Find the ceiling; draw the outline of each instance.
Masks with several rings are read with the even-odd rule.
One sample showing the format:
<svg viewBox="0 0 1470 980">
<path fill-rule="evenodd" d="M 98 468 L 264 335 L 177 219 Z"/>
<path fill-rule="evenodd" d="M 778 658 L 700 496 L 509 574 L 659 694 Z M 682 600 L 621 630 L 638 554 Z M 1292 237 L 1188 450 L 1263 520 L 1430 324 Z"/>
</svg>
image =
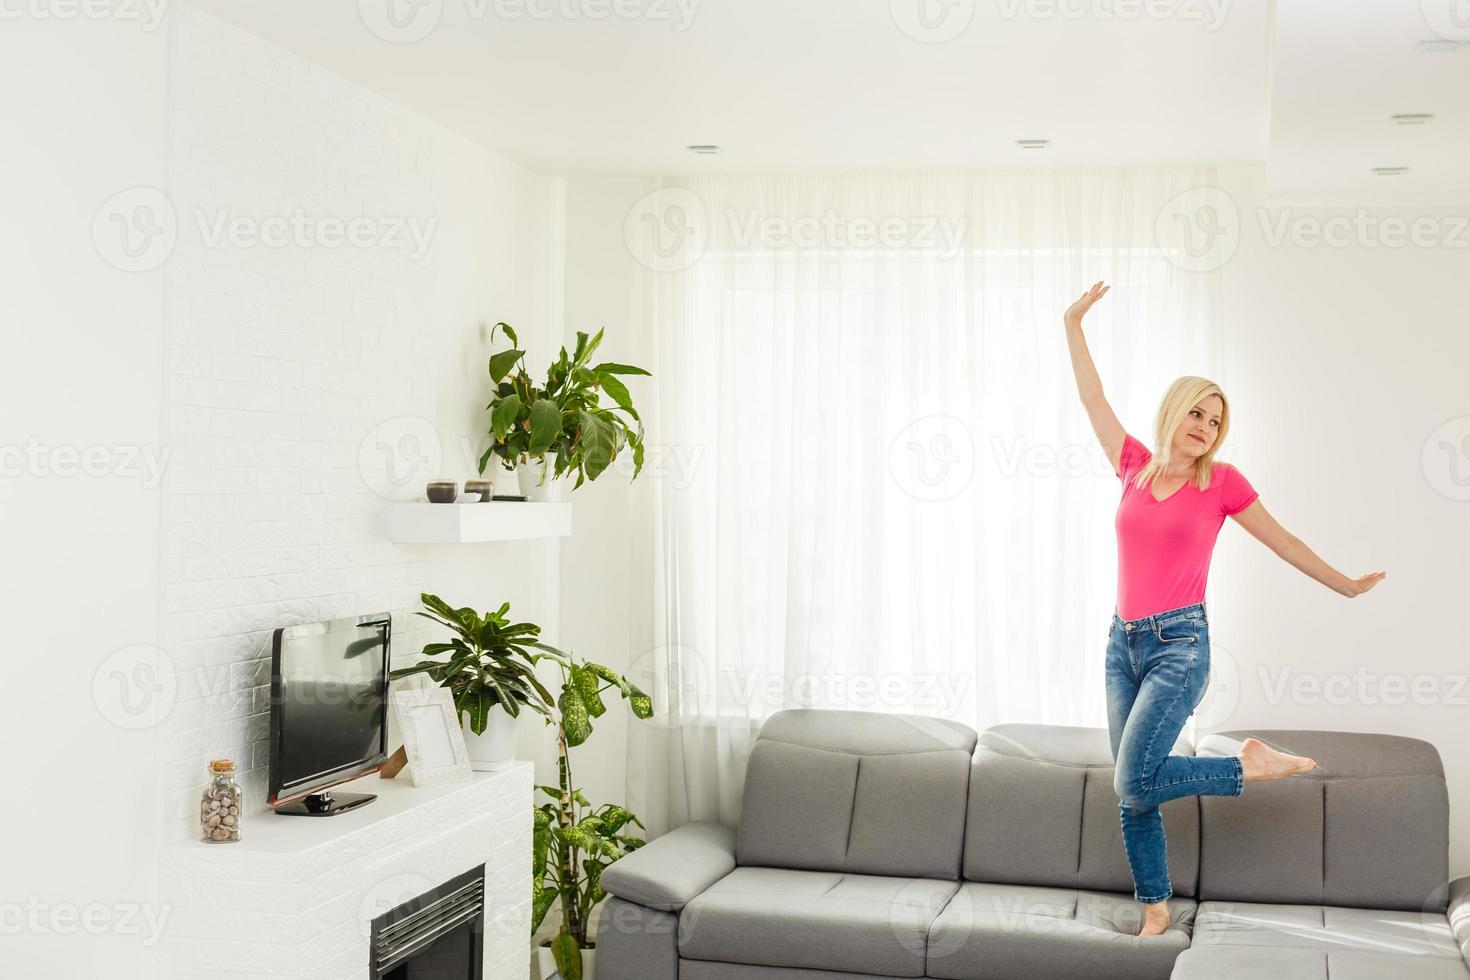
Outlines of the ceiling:
<svg viewBox="0 0 1470 980">
<path fill-rule="evenodd" d="M 194 4 L 532 167 L 560 173 L 663 174 L 922 168 L 1268 162 L 1272 190 L 1289 196 L 1360 199 L 1366 194 L 1466 196 L 1470 186 L 1470 47 L 1437 56 L 1415 53 L 1415 41 L 1437 37 L 1428 8 L 1452 0 L 1291 0 L 1279 14 L 1267 0 L 250 0 L 194 0 Z M 1386 117 L 1395 112 L 1437 112 L 1429 126 L 1392 127 Z M 1370 177 L 1368 167 L 1410 165 L 1402 178 Z M 1050 138 L 1046 150 L 1021 150 L 1016 139 Z M 688 144 L 722 146 L 718 156 L 695 156 Z"/>
<path fill-rule="evenodd" d="M 1328 203 L 1464 203 L 1470 200 L 1470 6 L 1457 0 L 1291 0 L 1278 6 L 1274 38 L 1269 156 L 1270 190 L 1276 199 Z M 1431 113 L 1437 118 L 1421 126 L 1395 126 L 1389 116 L 1403 113 Z M 1373 167 L 1409 166 L 1407 175 L 1374 177 Z M 1443 43 L 1436 54 L 1415 50 L 1420 41 L 1463 42 L 1459 47 Z M 1457 7 L 1463 10 L 1459 26 L 1451 18 Z"/>
</svg>

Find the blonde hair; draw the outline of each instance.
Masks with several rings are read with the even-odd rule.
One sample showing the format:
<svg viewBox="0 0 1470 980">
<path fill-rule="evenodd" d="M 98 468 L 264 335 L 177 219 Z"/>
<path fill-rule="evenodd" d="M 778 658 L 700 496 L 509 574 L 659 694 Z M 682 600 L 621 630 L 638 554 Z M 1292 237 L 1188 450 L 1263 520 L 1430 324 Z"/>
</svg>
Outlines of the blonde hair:
<svg viewBox="0 0 1470 980">
<path fill-rule="evenodd" d="M 1212 395 L 1218 396 L 1222 403 L 1217 436 L 1208 451 L 1196 459 L 1192 481 L 1198 489 L 1205 490 L 1209 486 L 1213 459 L 1225 440 L 1229 426 L 1229 402 L 1220 386 L 1206 378 L 1194 376 L 1186 376 L 1175 379 L 1166 392 L 1155 419 L 1153 456 L 1134 478 L 1134 485 L 1141 489 L 1150 487 L 1171 463 L 1172 437 L 1197 403 Z"/>
</svg>

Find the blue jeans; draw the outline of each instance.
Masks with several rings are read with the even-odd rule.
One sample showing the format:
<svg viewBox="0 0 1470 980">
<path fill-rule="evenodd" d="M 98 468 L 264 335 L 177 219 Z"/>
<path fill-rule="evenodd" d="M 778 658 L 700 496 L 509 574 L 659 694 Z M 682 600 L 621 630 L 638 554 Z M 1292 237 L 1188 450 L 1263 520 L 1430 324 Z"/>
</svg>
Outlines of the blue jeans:
<svg viewBox="0 0 1470 980">
<path fill-rule="evenodd" d="M 1166 861 L 1166 843 L 1160 805 L 1176 798 L 1195 795 L 1240 796 L 1245 783 L 1239 757 L 1200 757 L 1169 754 L 1185 723 L 1203 697 L 1209 680 L 1209 635 L 1204 602 L 1133 620 L 1123 620 L 1114 612 L 1108 640 L 1105 674 L 1111 748 L 1115 766 L 1115 788 L 1120 800 L 1122 835 L 1134 881 L 1136 901 L 1149 904 L 1166 900 L 1173 894 Z"/>
</svg>

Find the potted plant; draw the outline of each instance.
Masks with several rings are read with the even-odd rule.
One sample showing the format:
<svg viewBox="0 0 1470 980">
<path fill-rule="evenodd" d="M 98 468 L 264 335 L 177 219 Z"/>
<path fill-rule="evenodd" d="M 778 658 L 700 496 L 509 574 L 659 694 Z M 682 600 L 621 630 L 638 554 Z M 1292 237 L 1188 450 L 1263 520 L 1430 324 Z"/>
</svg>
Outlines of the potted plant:
<svg viewBox="0 0 1470 980">
<path fill-rule="evenodd" d="M 545 500 L 558 497 L 559 479 L 575 471 L 578 475 L 573 490 L 604 472 L 626 445 L 633 449 L 634 479 L 640 473 L 644 456 L 644 430 L 630 393 L 620 376 L 651 374 L 643 368 L 614 362 L 588 363 L 603 337 L 603 329 L 591 338 L 578 331 L 575 350 L 569 355 L 564 345 L 548 370 L 544 388 L 533 385 L 514 329 L 500 322 L 491 330 L 502 329 L 514 346 L 489 358 L 489 373 L 496 392 L 490 403 L 492 445 L 479 460 L 482 474 L 492 455 L 521 462 L 522 489 L 530 499 Z M 602 405 L 601 392 L 609 396 L 613 405 Z M 554 465 L 546 462 L 554 454 Z"/>
<path fill-rule="evenodd" d="M 593 732 L 592 721 L 607 711 L 601 694 L 615 686 L 637 719 L 647 719 L 654 713 L 650 697 L 606 666 L 579 660 L 561 651 L 542 645 L 536 659 L 550 658 L 560 666 L 563 682 L 556 706 L 558 785 L 537 787 L 552 800 L 534 808 L 532 933 L 537 930 L 552 907 L 560 907 L 561 919 L 558 933 L 538 950 L 542 977 L 549 977 L 554 968 L 564 980 L 593 980 L 595 950 L 587 935 L 593 911 L 606 894 L 599 885 L 603 868 L 644 844 L 644 839 L 627 833 L 631 826 L 644 827 L 637 817 L 624 808 L 610 803 L 594 807 L 573 784 L 569 749 L 585 743 Z"/>
<path fill-rule="evenodd" d="M 526 648 L 539 646 L 540 627 L 530 623 L 511 623 L 508 618 L 509 602 L 483 616 L 469 607 L 455 609 L 437 596 L 424 593 L 420 600 L 427 610 L 417 614 L 447 627 L 453 635 L 449 641 L 425 644 L 421 654 L 427 658 L 412 666 L 391 671 L 392 680 L 423 673 L 451 690 L 461 722 L 472 767 L 478 771 L 493 771 L 509 764 L 515 753 L 515 721 L 523 706 L 549 717 L 551 695 L 534 675 L 535 658 Z"/>
</svg>

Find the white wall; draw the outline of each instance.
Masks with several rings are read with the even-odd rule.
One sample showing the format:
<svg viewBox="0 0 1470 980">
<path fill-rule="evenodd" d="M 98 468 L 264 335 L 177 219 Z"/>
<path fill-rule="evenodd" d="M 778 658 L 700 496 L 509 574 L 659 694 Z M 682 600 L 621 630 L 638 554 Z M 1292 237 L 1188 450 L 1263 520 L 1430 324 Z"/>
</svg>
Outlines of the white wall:
<svg viewBox="0 0 1470 980">
<path fill-rule="evenodd" d="M 33 12 L 7 19 L 0 31 L 0 131 L 5 134 L 4 178 L 0 188 L 0 540 L 0 616 L 6 627 L 6 664 L 0 718 L 7 784 L 0 819 L 0 973 L 32 977 L 93 976 L 103 962 L 110 977 L 152 976 L 159 910 L 153 873 L 158 851 L 157 732 L 145 724 L 160 704 L 151 654 L 127 649 L 158 642 L 159 489 L 141 460 L 157 460 L 163 447 L 161 378 L 164 286 L 161 272 L 131 274 L 110 266 L 93 240 L 94 214 L 127 187 L 164 183 L 168 32 L 114 17 L 37 17 Z M 105 249 L 121 241 L 104 214 L 100 242 Z"/>
<path fill-rule="evenodd" d="M 1385 732 L 1422 738 L 1436 744 L 1444 760 L 1451 795 L 1451 873 L 1470 874 L 1470 758 L 1462 751 L 1470 712 L 1470 663 L 1462 627 L 1470 563 L 1470 440 L 1432 453 L 1433 465 L 1425 466 L 1422 452 L 1432 433 L 1451 422 L 1455 440 L 1470 434 L 1470 393 L 1465 370 L 1470 354 L 1463 290 L 1470 264 L 1470 233 L 1451 219 L 1465 208 L 1424 211 L 1368 210 L 1346 248 L 1312 243 L 1312 228 L 1329 218 L 1354 219 L 1354 211 L 1266 206 L 1264 167 L 1222 170 L 1222 184 L 1242 214 L 1240 250 L 1224 268 L 1227 369 L 1220 381 L 1232 400 L 1233 459 L 1252 480 L 1271 515 L 1331 564 L 1353 577 L 1384 569 L 1389 576 L 1370 593 L 1348 600 L 1304 577 L 1235 526 L 1223 529 L 1211 573 L 1216 671 L 1236 674 L 1237 694 L 1224 693 L 1211 728 L 1295 728 Z M 1393 222 L 1427 216 L 1436 246 L 1391 247 Z M 1283 218 L 1296 230 L 1278 246 L 1271 241 Z"/>
<path fill-rule="evenodd" d="M 638 669 L 635 623 L 649 611 L 644 598 L 652 571 L 649 529 L 639 524 L 633 495 L 648 485 L 646 474 L 630 485 L 632 458 L 626 451 L 613 468 L 575 492 L 575 529 L 562 543 L 560 592 L 563 611 L 557 644 L 624 674 Z M 570 350 L 578 330 L 592 334 L 604 326 L 607 333 L 595 359 L 631 363 L 648 368 L 646 325 L 638 319 L 633 261 L 623 239 L 623 220 L 630 202 L 639 196 L 639 178 L 568 178 L 566 191 L 565 340 Z M 594 722 L 594 738 L 572 752 L 573 777 L 594 804 L 626 802 L 628 724 L 636 724 L 625 702 L 611 692 L 606 699 L 610 710 Z M 646 413 L 655 380 L 632 376 L 627 380 L 636 405 Z M 536 756 L 538 770 L 556 774 L 549 746 Z"/>
<path fill-rule="evenodd" d="M 514 615 L 541 623 L 554 635 L 557 621 L 557 544 L 539 541 L 466 547 L 397 546 L 386 540 L 385 496 L 374 491 L 390 462 L 409 494 L 420 494 L 427 479 L 473 477 L 486 423 L 488 328 L 501 318 L 515 325 L 537 359 L 547 357 L 561 331 L 561 181 L 533 174 L 385 100 L 195 9 L 183 8 L 178 19 L 171 197 L 181 225 L 170 276 L 167 430 L 175 452 L 166 505 L 166 644 L 182 676 L 179 702 L 167 723 L 164 786 L 175 839 L 187 840 L 207 760 L 234 757 L 260 820 L 267 774 L 270 635 L 277 626 L 382 610 L 394 612 L 396 657 L 409 663 L 430 634 L 413 615 L 421 590 L 485 610 L 510 600 Z M 393 238 L 369 248 L 339 247 L 303 232 L 281 248 L 249 240 L 213 241 L 211 229 L 238 219 L 243 230 L 269 218 L 299 215 L 307 222 L 373 217 L 372 235 L 417 227 L 428 247 Z M 529 720 L 521 736 L 534 746 L 545 734 Z"/>
<path fill-rule="evenodd" d="M 510 320 L 538 360 L 548 356 L 561 336 L 562 182 L 532 173 L 296 58 L 182 5 L 161 21 L 130 19 L 152 7 L 29 8 L 0 34 L 5 130 L 12 138 L 1 195 L 0 255 L 6 274 L 0 301 L 6 356 L 0 360 L 0 508 L 6 557 L 1 591 L 13 652 L 3 714 L 13 795 L 4 815 L 0 925 L 8 972 L 51 975 L 156 976 L 158 928 L 185 929 L 157 899 L 159 848 L 186 842 L 207 758 L 234 756 L 261 801 L 268 631 L 278 625 L 387 608 L 396 614 L 399 658 L 408 660 L 425 636 L 410 614 L 422 589 L 486 609 L 509 599 L 516 614 L 557 630 L 557 543 L 531 542 L 463 548 L 396 547 L 386 542 L 382 497 L 369 488 L 391 462 L 413 487 L 433 477 L 468 478 L 482 436 L 488 325 Z M 205 241 L 198 224 L 299 214 L 308 219 L 405 218 L 433 231 L 425 250 L 336 247 L 319 238 L 280 246 Z M 393 419 L 433 420 L 405 430 L 441 444 L 440 460 L 419 466 L 402 452 L 359 451 L 369 433 L 397 448 Z M 545 741 L 542 730 L 521 732 L 529 747 Z"/>
</svg>

